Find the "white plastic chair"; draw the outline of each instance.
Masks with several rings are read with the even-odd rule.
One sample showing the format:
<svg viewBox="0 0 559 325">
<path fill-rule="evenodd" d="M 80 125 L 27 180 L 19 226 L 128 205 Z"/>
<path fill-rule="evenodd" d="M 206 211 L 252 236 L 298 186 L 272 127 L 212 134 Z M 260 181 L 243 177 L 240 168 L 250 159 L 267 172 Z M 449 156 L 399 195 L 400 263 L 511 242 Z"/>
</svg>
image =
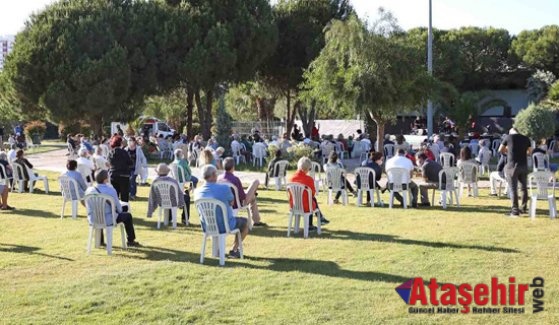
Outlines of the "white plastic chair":
<svg viewBox="0 0 559 325">
<path fill-rule="evenodd" d="M 536 216 L 536 206 L 538 200 L 547 200 L 549 205 L 549 214 L 552 219 L 557 218 L 557 212 L 555 194 L 555 178 L 553 173 L 549 171 L 537 171 L 528 175 L 530 204 L 530 216 L 533 221 Z"/>
<path fill-rule="evenodd" d="M 493 153 L 494 158 L 495 157 L 499 155 L 498 149 L 499 149 L 501 143 L 501 139 L 497 139 L 493 140 L 491 145 L 491 149 Z"/>
<path fill-rule="evenodd" d="M 282 161 L 278 161 L 274 164 L 273 171 L 273 175 L 277 175 L 277 177 L 275 176 L 271 178 L 275 178 L 275 186 L 276 190 L 281 190 L 282 186 L 282 183 L 285 184 L 287 183 L 286 176 L 287 168 L 289 164 L 289 161 L 285 160 L 280 160 Z"/>
<path fill-rule="evenodd" d="M 257 143 L 253 145 L 253 166 L 257 166 L 257 161 L 260 168 L 263 166 L 263 161 L 266 156 L 266 148 L 263 144 L 259 143 Z"/>
<path fill-rule="evenodd" d="M 473 190 L 473 196 L 478 197 L 478 165 L 472 162 L 466 161 L 460 164 L 459 171 L 459 176 L 458 180 L 459 186 L 459 195 L 462 196 L 463 192 L 465 186 L 471 186 Z"/>
<path fill-rule="evenodd" d="M 452 153 L 447 152 L 444 152 L 440 153 L 440 161 L 443 168 L 447 168 L 454 167 L 455 163 L 455 155 Z"/>
<path fill-rule="evenodd" d="M 159 213 L 157 225 L 157 229 L 161 229 L 160 228 L 161 219 L 164 219 L 164 225 L 168 225 L 169 221 L 167 215 L 163 216 L 165 210 L 171 210 L 172 225 L 175 230 L 177 226 L 177 216 L 178 206 L 177 206 L 180 194 L 178 186 L 174 182 L 166 181 L 158 181 L 151 184 L 152 187 L 155 186 L 155 191 L 157 191 L 161 199 L 161 203 L 159 207 Z M 171 193 L 175 193 L 176 202 L 174 207 L 171 199 Z M 150 188 L 150 196 L 152 192 Z"/>
<path fill-rule="evenodd" d="M 360 187 L 357 188 L 357 206 L 361 206 L 363 199 L 363 194 L 368 192 L 371 199 L 370 206 L 374 208 L 374 197 L 375 191 L 377 196 L 377 203 L 379 206 L 383 206 L 383 202 L 381 201 L 380 192 L 374 185 L 376 182 L 376 174 L 374 169 L 367 167 L 357 167 L 354 171 L 356 178 L 359 174 L 360 182 Z M 369 179 L 372 174 L 373 181 L 373 188 L 371 188 L 369 183 Z"/>
<path fill-rule="evenodd" d="M 549 171 L 549 167 L 550 165 L 549 160 L 549 156 L 540 152 L 532 154 L 532 164 L 533 170 L 534 172 L 541 171 Z"/>
<path fill-rule="evenodd" d="M 329 143 L 324 146 L 321 147 L 321 151 L 322 159 L 323 164 L 327 162 L 329 156 L 332 151 L 335 151 L 335 145 L 330 143 Z"/>
<path fill-rule="evenodd" d="M 247 218 L 249 229 L 250 230 L 252 230 L 253 226 L 253 222 L 251 214 L 251 212 L 248 205 L 243 205 L 241 201 L 240 200 L 239 193 L 237 187 L 233 184 L 226 180 L 220 180 L 220 183 L 229 186 L 233 193 L 235 202 L 236 202 L 237 209 L 233 209 L 233 213 L 235 217 L 238 217 L 239 210 L 245 210 L 247 214 Z"/>
<path fill-rule="evenodd" d="M 310 171 L 309 172 L 309 176 L 313 178 L 315 185 L 315 189 L 317 193 L 320 191 L 320 183 L 324 184 L 323 176 L 322 176 L 320 164 L 314 161 L 312 161 L 312 167 Z"/>
<path fill-rule="evenodd" d="M 390 195 L 389 208 L 393 208 L 394 195 L 395 191 L 401 193 L 403 200 L 403 207 L 407 210 L 407 201 L 409 193 L 410 174 L 409 170 L 404 168 L 394 167 L 387 170 L 388 182 L 388 186 L 390 190 Z"/>
<path fill-rule="evenodd" d="M 371 144 L 370 142 L 365 140 L 361 140 L 360 145 L 361 143 L 361 149 L 360 160 L 358 161 L 362 161 L 366 159 L 367 159 L 368 154 L 371 149 Z"/>
<path fill-rule="evenodd" d="M 345 150 L 344 150 L 341 142 L 336 142 L 335 147 L 336 152 L 338 155 L 339 159 L 345 159 Z"/>
<path fill-rule="evenodd" d="M 61 175 L 58 179 L 60 186 L 63 199 L 62 209 L 61 214 L 61 219 L 64 218 L 65 208 L 67 202 L 71 202 L 72 212 L 72 218 L 75 219 L 77 218 L 79 200 L 81 199 L 78 189 L 78 184 L 76 180 L 70 177 L 65 175 Z M 74 196 L 77 199 L 73 199 Z"/>
<path fill-rule="evenodd" d="M 328 188 L 328 200 L 327 198 L 328 205 L 332 205 L 333 201 L 334 195 L 340 191 L 341 191 L 342 202 L 343 206 L 348 204 L 348 199 L 347 190 L 345 187 L 345 170 L 341 168 L 329 168 L 325 170 L 326 176 L 326 181 Z"/>
<path fill-rule="evenodd" d="M 225 265 L 225 240 L 227 235 L 229 234 L 237 236 L 239 247 L 240 257 L 243 258 L 243 246 L 241 233 L 239 229 L 230 230 L 227 218 L 227 209 L 224 203 L 216 199 L 200 199 L 195 201 L 195 205 L 199 214 L 201 221 L 201 225 L 205 225 L 205 231 L 202 226 L 202 230 L 204 234 L 201 251 L 200 262 L 202 265 L 204 262 L 207 238 L 212 238 L 213 257 L 219 256 L 219 263 L 221 266 Z M 220 233 L 218 225 L 218 218 L 217 211 L 221 209 L 221 214 L 223 218 L 223 222 L 225 229 L 225 233 Z"/>
<path fill-rule="evenodd" d="M 479 163 L 480 161 L 479 170 L 479 175 L 483 175 L 490 172 L 489 163 L 492 156 L 492 155 L 491 151 L 487 148 L 483 147 L 479 152 Z"/>
<path fill-rule="evenodd" d="M 184 170 L 181 168 L 179 168 L 177 163 L 174 162 L 169 165 L 171 173 L 171 177 L 177 181 L 179 185 L 179 189 L 183 189 L 185 184 L 184 181 L 186 178 L 184 174 Z M 183 180 L 183 182 L 180 181 Z"/>
<path fill-rule="evenodd" d="M 555 158 L 555 152 L 556 140 L 552 140 L 549 145 L 548 150 L 548 155 L 553 158 L 554 156 Z"/>
<path fill-rule="evenodd" d="M 444 210 L 447 208 L 447 202 L 453 205 L 453 196 L 456 200 L 456 206 L 459 207 L 459 198 L 456 187 L 456 180 L 459 170 L 456 166 L 451 168 L 443 169 L 439 172 L 439 185 L 438 189 L 441 195 L 441 204 Z M 435 199 L 435 193 L 436 189 L 433 189 L 432 196 L 432 201 L 434 205 Z"/>
<path fill-rule="evenodd" d="M 321 235 L 321 221 L 318 214 L 319 210 L 317 209 L 313 210 L 312 191 L 304 185 L 297 183 L 290 183 L 286 184 L 288 195 L 291 199 L 292 205 L 290 209 L 288 220 L 288 224 L 287 237 L 289 237 L 293 226 L 294 233 L 299 233 L 300 221 L 301 217 L 303 218 L 304 226 L 303 230 L 304 232 L 304 238 L 308 238 L 310 217 L 311 219 L 315 214 L 317 218 L 317 233 Z M 304 208 L 303 198 L 304 196 L 308 197 L 308 203 L 309 211 L 305 211 Z"/>
<path fill-rule="evenodd" d="M 92 178 L 93 178 L 92 174 L 93 174 L 92 170 L 86 165 L 82 164 L 78 164 L 77 169 L 77 170 L 82 176 L 85 182 L 88 186 L 92 186 L 93 182 Z"/>
<path fill-rule="evenodd" d="M 0 184 L 3 185 L 10 187 L 9 186 L 9 179 L 10 179 L 7 175 L 6 169 L 5 169 L 4 165 L 0 164 L 0 168 L 1 172 L 0 177 Z M 2 176 L 3 175 L 5 176 Z"/>
<path fill-rule="evenodd" d="M 78 155 L 76 150 L 74 148 L 70 143 L 67 143 L 68 155 L 68 160 L 77 159 Z"/>
<path fill-rule="evenodd" d="M 28 168 L 27 166 L 23 166 L 15 162 L 14 162 L 12 167 L 14 172 L 14 181 L 13 185 L 18 184 L 18 189 L 19 193 L 23 193 L 24 189 L 24 182 L 25 182 L 23 169 L 25 168 L 29 177 L 28 183 L 29 189 L 29 193 L 33 193 L 35 183 L 38 181 L 43 181 L 45 191 L 48 195 L 49 189 L 48 178 L 45 176 L 39 176 L 34 173 L 32 169 Z"/>
<path fill-rule="evenodd" d="M 173 155 L 172 146 L 171 144 L 166 141 L 159 143 L 160 158 L 161 160 L 165 157 L 166 158 L 171 159 Z"/>
<path fill-rule="evenodd" d="M 395 157 L 395 148 L 394 144 L 388 144 L 384 145 L 384 152 L 385 158 L 386 160 L 392 158 L 394 155 Z"/>
<path fill-rule="evenodd" d="M 88 211 L 92 209 L 93 216 L 91 216 L 93 223 L 89 225 L 89 234 L 87 248 L 88 255 L 91 253 L 91 243 L 93 239 L 94 231 L 95 233 L 95 248 L 100 246 L 101 231 L 106 230 L 106 248 L 108 256 L 112 254 L 113 230 L 114 225 L 120 226 L 122 243 L 122 248 L 127 250 L 126 237 L 123 223 L 117 223 L 117 216 L 115 208 L 115 203 L 112 197 L 106 194 L 94 193 L 83 196 Z M 106 223 L 105 212 L 105 208 L 109 203 L 112 213 L 113 224 L 108 226 Z"/>
<path fill-rule="evenodd" d="M 236 162 L 236 165 L 239 165 L 241 160 L 245 162 L 246 163 L 244 154 L 243 156 L 240 149 L 242 149 L 241 145 L 237 142 L 232 142 L 231 145 L 232 155 Z"/>
</svg>

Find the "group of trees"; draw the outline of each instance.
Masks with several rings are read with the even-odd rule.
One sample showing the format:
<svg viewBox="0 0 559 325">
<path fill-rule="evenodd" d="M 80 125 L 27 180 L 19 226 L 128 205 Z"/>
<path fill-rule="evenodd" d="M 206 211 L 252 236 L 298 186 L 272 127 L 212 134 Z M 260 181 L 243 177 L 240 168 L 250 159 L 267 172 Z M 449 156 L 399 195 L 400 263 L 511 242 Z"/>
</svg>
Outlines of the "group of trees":
<svg viewBox="0 0 559 325">
<path fill-rule="evenodd" d="M 363 21 L 356 16 L 349 0 L 278 0 L 272 7 L 268 0 L 67 0 L 52 4 L 44 11 L 31 17 L 24 31 L 17 35 L 15 47 L 0 75 L 0 111 L 25 117 L 42 118 L 66 124 L 76 123 L 89 124 L 97 133 L 111 120 L 131 121 L 147 109 L 148 113 L 165 115 L 176 128 L 186 127 L 190 136 L 197 125 L 205 137 L 209 137 L 217 110 L 225 108 L 233 118 L 268 121 L 282 115 L 289 133 L 297 116 L 303 121 L 303 131 L 309 136 L 316 116 L 347 117 L 359 114 L 376 123 L 377 138 L 382 138 L 384 125 L 406 110 L 420 110 L 428 97 L 434 99 L 440 107 L 462 112 L 465 117 L 477 109 L 476 100 L 483 89 L 524 88 L 529 76 L 537 69 L 559 75 L 559 26 L 550 26 L 513 36 L 503 29 L 469 27 L 452 30 L 434 30 L 434 74 L 430 76 L 425 72 L 427 30 L 422 27 L 403 32 L 390 13 L 380 10 L 379 19 L 372 23 Z M 557 87 L 548 85 L 549 93 L 559 97 Z"/>
</svg>

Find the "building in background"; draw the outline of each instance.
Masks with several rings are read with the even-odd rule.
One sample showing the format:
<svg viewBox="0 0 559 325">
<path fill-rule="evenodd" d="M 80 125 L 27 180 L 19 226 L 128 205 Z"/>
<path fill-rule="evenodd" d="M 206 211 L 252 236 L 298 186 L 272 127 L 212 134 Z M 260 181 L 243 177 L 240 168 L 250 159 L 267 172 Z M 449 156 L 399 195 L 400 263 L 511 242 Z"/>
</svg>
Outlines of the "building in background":
<svg viewBox="0 0 559 325">
<path fill-rule="evenodd" d="M 0 70 L 4 68 L 4 63 L 8 54 L 9 53 L 10 53 L 13 48 L 15 40 L 15 36 L 7 35 L 9 36 L 0 36 Z"/>
</svg>

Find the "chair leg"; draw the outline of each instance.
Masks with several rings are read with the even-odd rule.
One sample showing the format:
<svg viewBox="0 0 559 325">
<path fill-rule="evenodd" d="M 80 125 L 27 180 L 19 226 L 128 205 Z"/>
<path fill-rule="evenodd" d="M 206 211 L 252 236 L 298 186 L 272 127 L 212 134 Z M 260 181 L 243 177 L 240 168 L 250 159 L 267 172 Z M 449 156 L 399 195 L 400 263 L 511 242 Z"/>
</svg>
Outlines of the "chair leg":
<svg viewBox="0 0 559 325">
<path fill-rule="evenodd" d="M 532 220 L 535 220 L 536 214 L 536 210 L 537 198 L 538 197 L 535 196 L 531 197 L 530 208 L 530 216 Z"/>
<path fill-rule="evenodd" d="M 456 192 L 456 190 L 454 190 L 454 194 L 456 201 L 456 206 L 459 207 L 460 207 L 459 198 L 459 197 Z M 452 203 L 452 193 L 451 195 L 451 205 Z"/>
<path fill-rule="evenodd" d="M 157 229 L 160 229 L 160 225 L 163 212 L 163 209 L 161 208 L 159 208 L 159 212 L 157 225 Z"/>
<path fill-rule="evenodd" d="M 106 230 L 106 247 L 107 253 L 108 255 L 112 255 L 112 250 L 113 232 L 113 227 L 107 227 Z"/>
<path fill-rule="evenodd" d="M 65 218 L 64 217 L 66 202 L 65 198 L 63 201 L 61 213 L 61 219 Z"/>
<path fill-rule="evenodd" d="M 403 203 L 404 209 L 407 209 L 408 192 L 407 190 L 405 191 L 403 191 L 402 195 L 403 199 Z"/>
<path fill-rule="evenodd" d="M 72 203 L 72 217 L 73 219 L 77 219 L 78 209 L 78 201 L 76 200 L 74 200 L 70 203 Z"/>
<path fill-rule="evenodd" d="M 394 208 L 393 207 L 394 195 L 393 191 L 390 191 L 389 206 L 390 209 Z"/>
<path fill-rule="evenodd" d="M 361 189 L 357 189 L 357 205 L 359 208 L 362 204 L 362 191 Z"/>
<path fill-rule="evenodd" d="M 177 209 L 178 208 L 175 207 L 171 208 L 172 222 L 173 229 L 176 229 L 177 227 Z"/>
<path fill-rule="evenodd" d="M 243 259 L 244 259 L 244 254 L 243 247 L 242 236 L 240 232 L 240 231 L 236 234 L 239 245 L 238 243 L 238 249 L 240 253 L 240 258 Z"/>
<path fill-rule="evenodd" d="M 441 191 L 441 201 L 443 209 L 446 209 L 447 207 L 447 192 L 448 191 L 445 190 Z M 434 204 L 434 201 L 433 202 Z"/>
<path fill-rule="evenodd" d="M 203 236 L 202 246 L 201 248 L 200 263 L 203 264 L 204 262 L 205 253 L 207 241 L 207 236 L 205 233 Z"/>
<path fill-rule="evenodd" d="M 291 211 L 288 216 L 288 222 L 287 233 L 287 237 L 290 237 L 290 235 L 293 219 L 293 214 Z"/>
<path fill-rule="evenodd" d="M 332 189 L 329 189 L 328 192 L 328 196 L 327 203 L 328 205 L 332 205 L 333 204 L 332 195 Z"/>
<path fill-rule="evenodd" d="M 87 253 L 89 254 L 91 253 L 91 249 L 93 238 L 93 234 L 94 230 L 93 227 L 90 226 L 89 228 L 89 232 L 87 248 Z"/>
<path fill-rule="evenodd" d="M 45 176 L 44 182 L 45 192 L 47 194 L 49 193 L 49 189 L 48 178 L 47 180 Z"/>
<path fill-rule="evenodd" d="M 294 233 L 298 234 L 300 229 L 300 221 L 301 217 L 300 215 L 296 215 L 294 216 L 295 220 L 294 229 Z"/>
<path fill-rule="evenodd" d="M 218 235 L 219 249 L 219 264 L 220 266 L 224 266 L 225 264 L 225 235 L 220 235 L 219 237 Z"/>
<path fill-rule="evenodd" d="M 317 219 L 317 234 L 320 235 L 321 233 L 321 219 L 318 214 L 313 212 L 309 217 L 310 218 L 314 218 L 312 217 L 316 215 Z"/>
<path fill-rule="evenodd" d="M 309 217 L 312 217 L 309 215 L 305 215 L 303 216 L 304 222 L 304 238 L 308 238 L 309 228 Z"/>
</svg>

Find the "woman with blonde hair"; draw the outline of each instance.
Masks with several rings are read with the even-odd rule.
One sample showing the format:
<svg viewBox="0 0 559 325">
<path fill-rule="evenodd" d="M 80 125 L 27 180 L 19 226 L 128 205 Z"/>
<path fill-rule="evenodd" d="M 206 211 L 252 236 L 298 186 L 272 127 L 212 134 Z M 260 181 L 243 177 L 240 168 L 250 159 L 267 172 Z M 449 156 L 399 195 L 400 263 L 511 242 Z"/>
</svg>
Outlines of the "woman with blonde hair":
<svg viewBox="0 0 559 325">
<path fill-rule="evenodd" d="M 205 149 L 201 151 L 199 159 L 199 166 L 201 167 L 205 165 L 213 165 L 215 168 L 216 164 L 213 153 L 212 152 L 210 149 Z"/>
</svg>

